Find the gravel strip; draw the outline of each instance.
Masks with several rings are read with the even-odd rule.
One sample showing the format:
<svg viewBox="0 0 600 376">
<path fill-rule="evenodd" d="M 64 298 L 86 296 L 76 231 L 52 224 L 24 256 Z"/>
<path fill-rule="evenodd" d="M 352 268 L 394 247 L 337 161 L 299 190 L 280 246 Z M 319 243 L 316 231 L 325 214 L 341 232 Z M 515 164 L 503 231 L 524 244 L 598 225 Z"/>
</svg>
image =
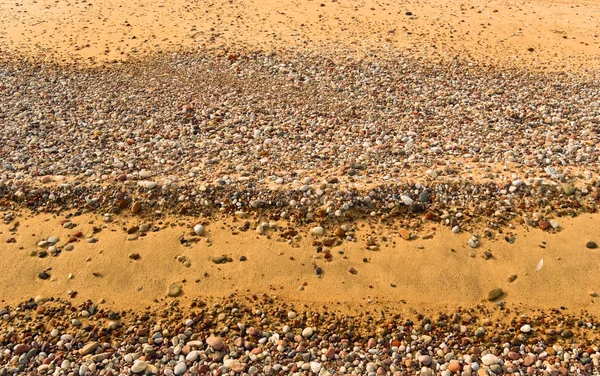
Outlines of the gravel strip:
<svg viewBox="0 0 600 376">
<path fill-rule="evenodd" d="M 396 218 L 418 228 L 423 218 L 454 228 L 481 219 L 487 227 L 498 228 L 513 220 L 552 231 L 550 219 L 596 211 L 600 200 L 598 173 L 600 158 L 600 83 L 596 75 L 541 74 L 509 69 L 504 71 L 454 60 L 434 64 L 419 58 L 383 52 L 360 58 L 283 51 L 278 53 L 229 53 L 197 52 L 158 57 L 151 61 L 94 68 L 59 67 L 6 58 L 0 63 L 0 205 L 6 209 L 26 208 L 51 212 L 69 208 L 115 213 L 125 210 L 154 215 L 174 213 L 209 216 L 218 213 L 287 219 L 299 223 L 326 222 L 342 218 Z"/>
<path fill-rule="evenodd" d="M 254 375 L 453 375 L 499 375 L 504 374 L 591 375 L 598 366 L 597 323 L 587 314 L 569 314 L 561 310 L 538 312 L 529 317 L 502 305 L 484 306 L 430 315 L 415 314 L 408 318 L 384 308 L 371 311 L 368 307 L 359 315 L 337 313 L 327 309 L 317 310 L 297 309 L 290 303 L 266 296 L 242 299 L 232 298 L 208 305 L 197 299 L 187 306 L 174 299 L 160 307 L 126 311 L 111 311 L 91 302 L 76 305 L 64 300 L 37 297 L 14 307 L 6 307 L 0 311 L 0 374 L 51 374 L 108 375 L 147 374 Z M 485 318 L 500 314 L 505 318 L 494 322 Z"/>
</svg>

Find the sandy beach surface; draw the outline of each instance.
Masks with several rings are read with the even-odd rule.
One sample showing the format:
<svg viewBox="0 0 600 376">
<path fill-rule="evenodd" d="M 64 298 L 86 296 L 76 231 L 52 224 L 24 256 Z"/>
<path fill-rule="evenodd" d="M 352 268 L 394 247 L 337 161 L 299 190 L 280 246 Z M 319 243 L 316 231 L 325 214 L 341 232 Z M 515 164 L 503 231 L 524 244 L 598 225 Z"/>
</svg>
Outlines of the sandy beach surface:
<svg viewBox="0 0 600 376">
<path fill-rule="evenodd" d="M 600 48 L 599 30 L 600 6 L 596 1 L 496 1 L 484 2 L 440 1 L 322 1 L 314 0 L 280 1 L 275 0 L 193 1 L 148 2 L 141 0 L 125 2 L 110 0 L 100 2 L 39 0 L 23 2 L 0 1 L 0 19 L 4 25 L 0 38 L 2 49 L 67 61 L 92 62 L 118 61 L 151 55 L 159 51 L 165 53 L 184 47 L 195 48 L 217 47 L 274 49 L 284 47 L 303 47 L 346 48 L 360 51 L 375 47 L 410 49 L 412 53 L 433 58 L 463 58 L 482 62 L 554 70 L 582 70 L 598 68 Z"/>
<path fill-rule="evenodd" d="M 404 240 L 394 227 L 384 225 L 358 226 L 357 237 L 362 240 L 372 233 L 388 238 L 377 251 L 368 250 L 366 242 L 347 243 L 331 248 L 332 260 L 328 261 L 312 244 L 316 237 L 307 234 L 293 247 L 278 236 L 282 231 L 269 231 L 259 236 L 254 229 L 240 231 L 241 223 L 225 219 L 211 221 L 204 236 L 198 238 L 186 217 L 144 222 L 128 217 L 106 224 L 101 217 L 86 215 L 70 218 L 76 227 L 64 230 L 65 216 L 38 215 L 19 218 L 18 230 L 14 237 L 7 224 L 1 227 L 1 238 L 5 252 L 2 263 L 5 272 L 1 281 L 2 301 L 12 303 L 37 295 L 66 297 L 73 291 L 84 300 L 103 301 L 110 305 L 131 308 L 141 307 L 165 300 L 169 284 L 182 286 L 185 301 L 198 296 L 215 298 L 232 294 L 251 295 L 266 293 L 278 296 L 290 302 L 334 305 L 344 309 L 382 305 L 403 311 L 422 309 L 449 311 L 458 306 L 469 307 L 486 301 L 488 291 L 498 287 L 504 289 L 509 304 L 523 309 L 565 307 L 572 311 L 583 309 L 596 313 L 600 307 L 590 292 L 600 290 L 594 271 L 600 257 L 599 251 L 587 249 L 584 240 L 597 237 L 596 229 L 586 225 L 598 221 L 598 215 L 587 215 L 564 221 L 562 231 L 552 235 L 537 229 L 509 230 L 484 243 L 476 252 L 467 245 L 468 234 L 457 235 L 446 229 L 426 229 L 427 239 Z M 57 236 L 59 245 L 72 244 L 72 251 L 63 250 L 58 256 L 40 257 L 39 240 Z M 148 223 L 151 229 L 136 240 L 129 240 L 127 230 Z M 93 235 L 97 242 L 90 244 L 82 238 L 68 244 L 69 237 L 79 232 L 92 236 L 94 226 L 102 230 Z M 222 255 L 231 258 L 232 262 L 217 264 L 212 260 Z M 47 270 L 51 277 L 48 281 L 37 278 L 41 270 Z M 314 273 L 314 263 L 324 269 L 321 278 Z M 195 240 L 185 245 L 180 242 L 181 237 Z M 545 265 L 536 272 L 536 267 L 542 258 Z M 486 260 L 483 251 L 489 251 L 493 256 Z M 505 240 L 507 236 L 516 239 L 512 243 Z M 15 243 L 7 244 L 7 239 L 14 239 Z M 348 273 L 352 267 L 358 274 Z"/>
<path fill-rule="evenodd" d="M 128 375 L 132 374 L 197 375 L 499 375 L 503 374 L 592 375 L 599 366 L 600 285 L 596 272 L 600 263 L 600 3 L 596 1 L 439 1 L 257 0 L 203 1 L 29 0 L 22 2 L 0 0 L 0 293 L 0 374 Z"/>
</svg>

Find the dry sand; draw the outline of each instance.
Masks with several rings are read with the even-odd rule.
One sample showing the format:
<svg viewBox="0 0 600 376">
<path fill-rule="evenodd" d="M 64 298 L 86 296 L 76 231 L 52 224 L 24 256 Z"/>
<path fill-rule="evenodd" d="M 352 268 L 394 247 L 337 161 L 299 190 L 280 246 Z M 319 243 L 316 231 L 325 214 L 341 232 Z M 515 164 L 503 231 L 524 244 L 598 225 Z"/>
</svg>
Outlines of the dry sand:
<svg viewBox="0 0 600 376">
<path fill-rule="evenodd" d="M 143 0 L 124 1 L 108 0 L 97 2 L 90 0 L 29 0 L 22 2 L 2 0 L 0 4 L 0 48 L 26 54 L 41 55 L 65 61 L 81 61 L 90 59 L 97 62 L 128 59 L 133 56 L 142 56 L 160 51 L 167 52 L 181 47 L 206 48 L 223 46 L 229 48 L 325 47 L 361 50 L 373 47 L 410 48 L 417 54 L 439 57 L 471 56 L 475 60 L 554 70 L 596 69 L 600 62 L 600 3 L 593 1 L 457 1 L 390 1 L 308 0 L 284 1 L 275 0 L 189 1 L 150 2 Z"/>
<path fill-rule="evenodd" d="M 417 309 L 450 309 L 460 306 L 470 307 L 484 301 L 489 290 L 500 286 L 506 293 L 505 299 L 510 305 L 529 309 L 565 306 L 571 311 L 585 309 L 598 314 L 600 305 L 589 293 L 600 288 L 595 271 L 600 260 L 600 251 L 587 249 L 584 243 L 597 236 L 598 215 L 583 215 L 574 219 L 560 218 L 562 231 L 554 234 L 535 229 L 518 229 L 495 235 L 497 240 L 484 240 L 480 248 L 474 251 L 466 244 L 470 234 L 453 234 L 448 229 L 424 231 L 433 235 L 433 239 L 406 241 L 400 237 L 396 228 L 378 225 L 359 227 L 356 244 L 346 242 L 332 249 L 333 262 L 313 258 L 317 254 L 312 235 L 304 236 L 298 249 L 277 240 L 277 233 L 271 233 L 271 239 L 257 235 L 252 229 L 233 236 L 230 226 L 240 226 L 240 222 L 214 221 L 207 226 L 207 235 L 190 247 L 181 246 L 179 238 L 192 236 L 193 219 L 185 218 L 152 222 L 165 228 L 128 242 L 125 227 L 140 224 L 134 216 L 106 224 L 99 217 L 88 215 L 70 218 L 78 226 L 72 230 L 62 229 L 61 222 L 65 219 L 47 214 L 20 217 L 16 234 L 9 232 L 9 225 L 0 225 L 1 266 L 0 288 L 3 303 L 15 303 L 36 295 L 67 297 L 69 290 L 78 292 L 77 300 L 104 301 L 118 307 L 140 307 L 166 298 L 167 286 L 173 282 L 182 286 L 185 300 L 199 296 L 219 298 L 234 293 L 242 295 L 267 293 L 281 297 L 288 301 L 315 304 L 335 303 L 341 307 L 358 307 L 378 303 L 400 310 Z M 93 226 L 105 226 L 96 236 L 98 243 L 88 244 L 83 240 L 74 244 L 74 250 L 43 258 L 28 256 L 31 250 L 41 250 L 36 244 L 41 240 L 56 235 L 64 245 L 70 234 L 80 231 L 90 235 Z M 368 251 L 364 239 L 372 232 L 388 238 L 378 251 Z M 234 262 L 217 265 L 210 260 L 212 256 L 229 255 Z M 49 267 L 52 279 L 43 281 L 36 275 Z M 323 277 L 317 278 L 313 268 L 313 261 L 325 271 Z M 175 257 L 184 255 L 192 263 L 188 269 Z M 517 236 L 513 245 L 504 240 L 504 236 Z M 494 257 L 485 261 L 483 251 L 490 250 Z M 142 257 L 135 262 L 127 256 L 136 252 Z M 534 270 L 542 257 L 545 264 L 540 271 Z M 359 271 L 355 276 L 347 272 L 350 266 Z M 513 273 L 519 277 L 511 283 L 507 280 Z M 247 256 L 247 261 L 239 261 L 239 256 Z M 345 251 L 346 260 L 337 251 Z M 208 246 L 205 239 L 211 239 L 212 245 Z M 17 243 L 6 243 L 12 237 Z M 305 283 L 304 292 L 298 289 Z"/>
</svg>

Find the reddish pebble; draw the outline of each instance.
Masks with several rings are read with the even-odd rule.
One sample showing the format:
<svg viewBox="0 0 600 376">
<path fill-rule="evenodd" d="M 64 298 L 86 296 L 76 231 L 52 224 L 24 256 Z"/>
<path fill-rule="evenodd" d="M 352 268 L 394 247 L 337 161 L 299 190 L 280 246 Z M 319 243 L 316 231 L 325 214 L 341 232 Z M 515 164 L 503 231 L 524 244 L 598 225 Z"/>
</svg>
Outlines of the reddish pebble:
<svg viewBox="0 0 600 376">
<path fill-rule="evenodd" d="M 206 364 L 202 364 L 202 365 L 198 367 L 198 372 L 201 374 L 207 374 L 210 369 L 210 367 Z"/>
<path fill-rule="evenodd" d="M 535 361 L 534 357 L 533 357 L 529 355 L 523 359 L 523 364 L 526 366 L 531 366 Z"/>
<path fill-rule="evenodd" d="M 370 338 L 368 341 L 368 347 L 370 348 L 374 348 L 376 345 L 376 340 L 374 338 Z"/>
<path fill-rule="evenodd" d="M 52 177 L 47 175 L 42 177 L 41 176 L 40 182 L 44 184 L 49 183 L 52 181 Z"/>
<path fill-rule="evenodd" d="M 328 359 L 333 359 L 335 355 L 335 349 L 332 347 L 327 350 L 326 354 L 325 354 Z"/>
<path fill-rule="evenodd" d="M 18 344 L 20 345 L 15 346 L 13 350 L 14 354 L 16 355 L 20 355 L 29 351 L 30 349 L 31 351 L 31 346 L 23 344 Z"/>
<path fill-rule="evenodd" d="M 460 365 L 459 361 L 455 360 L 451 360 L 449 364 L 448 365 L 448 370 L 453 373 L 458 373 L 460 370 Z"/>
</svg>

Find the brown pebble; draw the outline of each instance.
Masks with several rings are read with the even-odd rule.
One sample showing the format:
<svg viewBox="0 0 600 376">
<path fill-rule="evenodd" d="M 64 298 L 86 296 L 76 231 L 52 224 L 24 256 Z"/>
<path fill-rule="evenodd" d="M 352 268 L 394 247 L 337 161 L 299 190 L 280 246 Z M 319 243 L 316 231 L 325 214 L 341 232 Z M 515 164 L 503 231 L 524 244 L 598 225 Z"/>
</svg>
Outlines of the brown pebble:
<svg viewBox="0 0 600 376">
<path fill-rule="evenodd" d="M 343 228 L 340 226 L 339 226 L 335 228 L 334 233 L 335 236 L 342 238 L 345 236 L 345 232 Z"/>
<path fill-rule="evenodd" d="M 138 201 L 136 201 L 132 203 L 131 208 L 131 213 L 135 214 L 139 212 L 141 208 L 141 203 Z"/>
</svg>

